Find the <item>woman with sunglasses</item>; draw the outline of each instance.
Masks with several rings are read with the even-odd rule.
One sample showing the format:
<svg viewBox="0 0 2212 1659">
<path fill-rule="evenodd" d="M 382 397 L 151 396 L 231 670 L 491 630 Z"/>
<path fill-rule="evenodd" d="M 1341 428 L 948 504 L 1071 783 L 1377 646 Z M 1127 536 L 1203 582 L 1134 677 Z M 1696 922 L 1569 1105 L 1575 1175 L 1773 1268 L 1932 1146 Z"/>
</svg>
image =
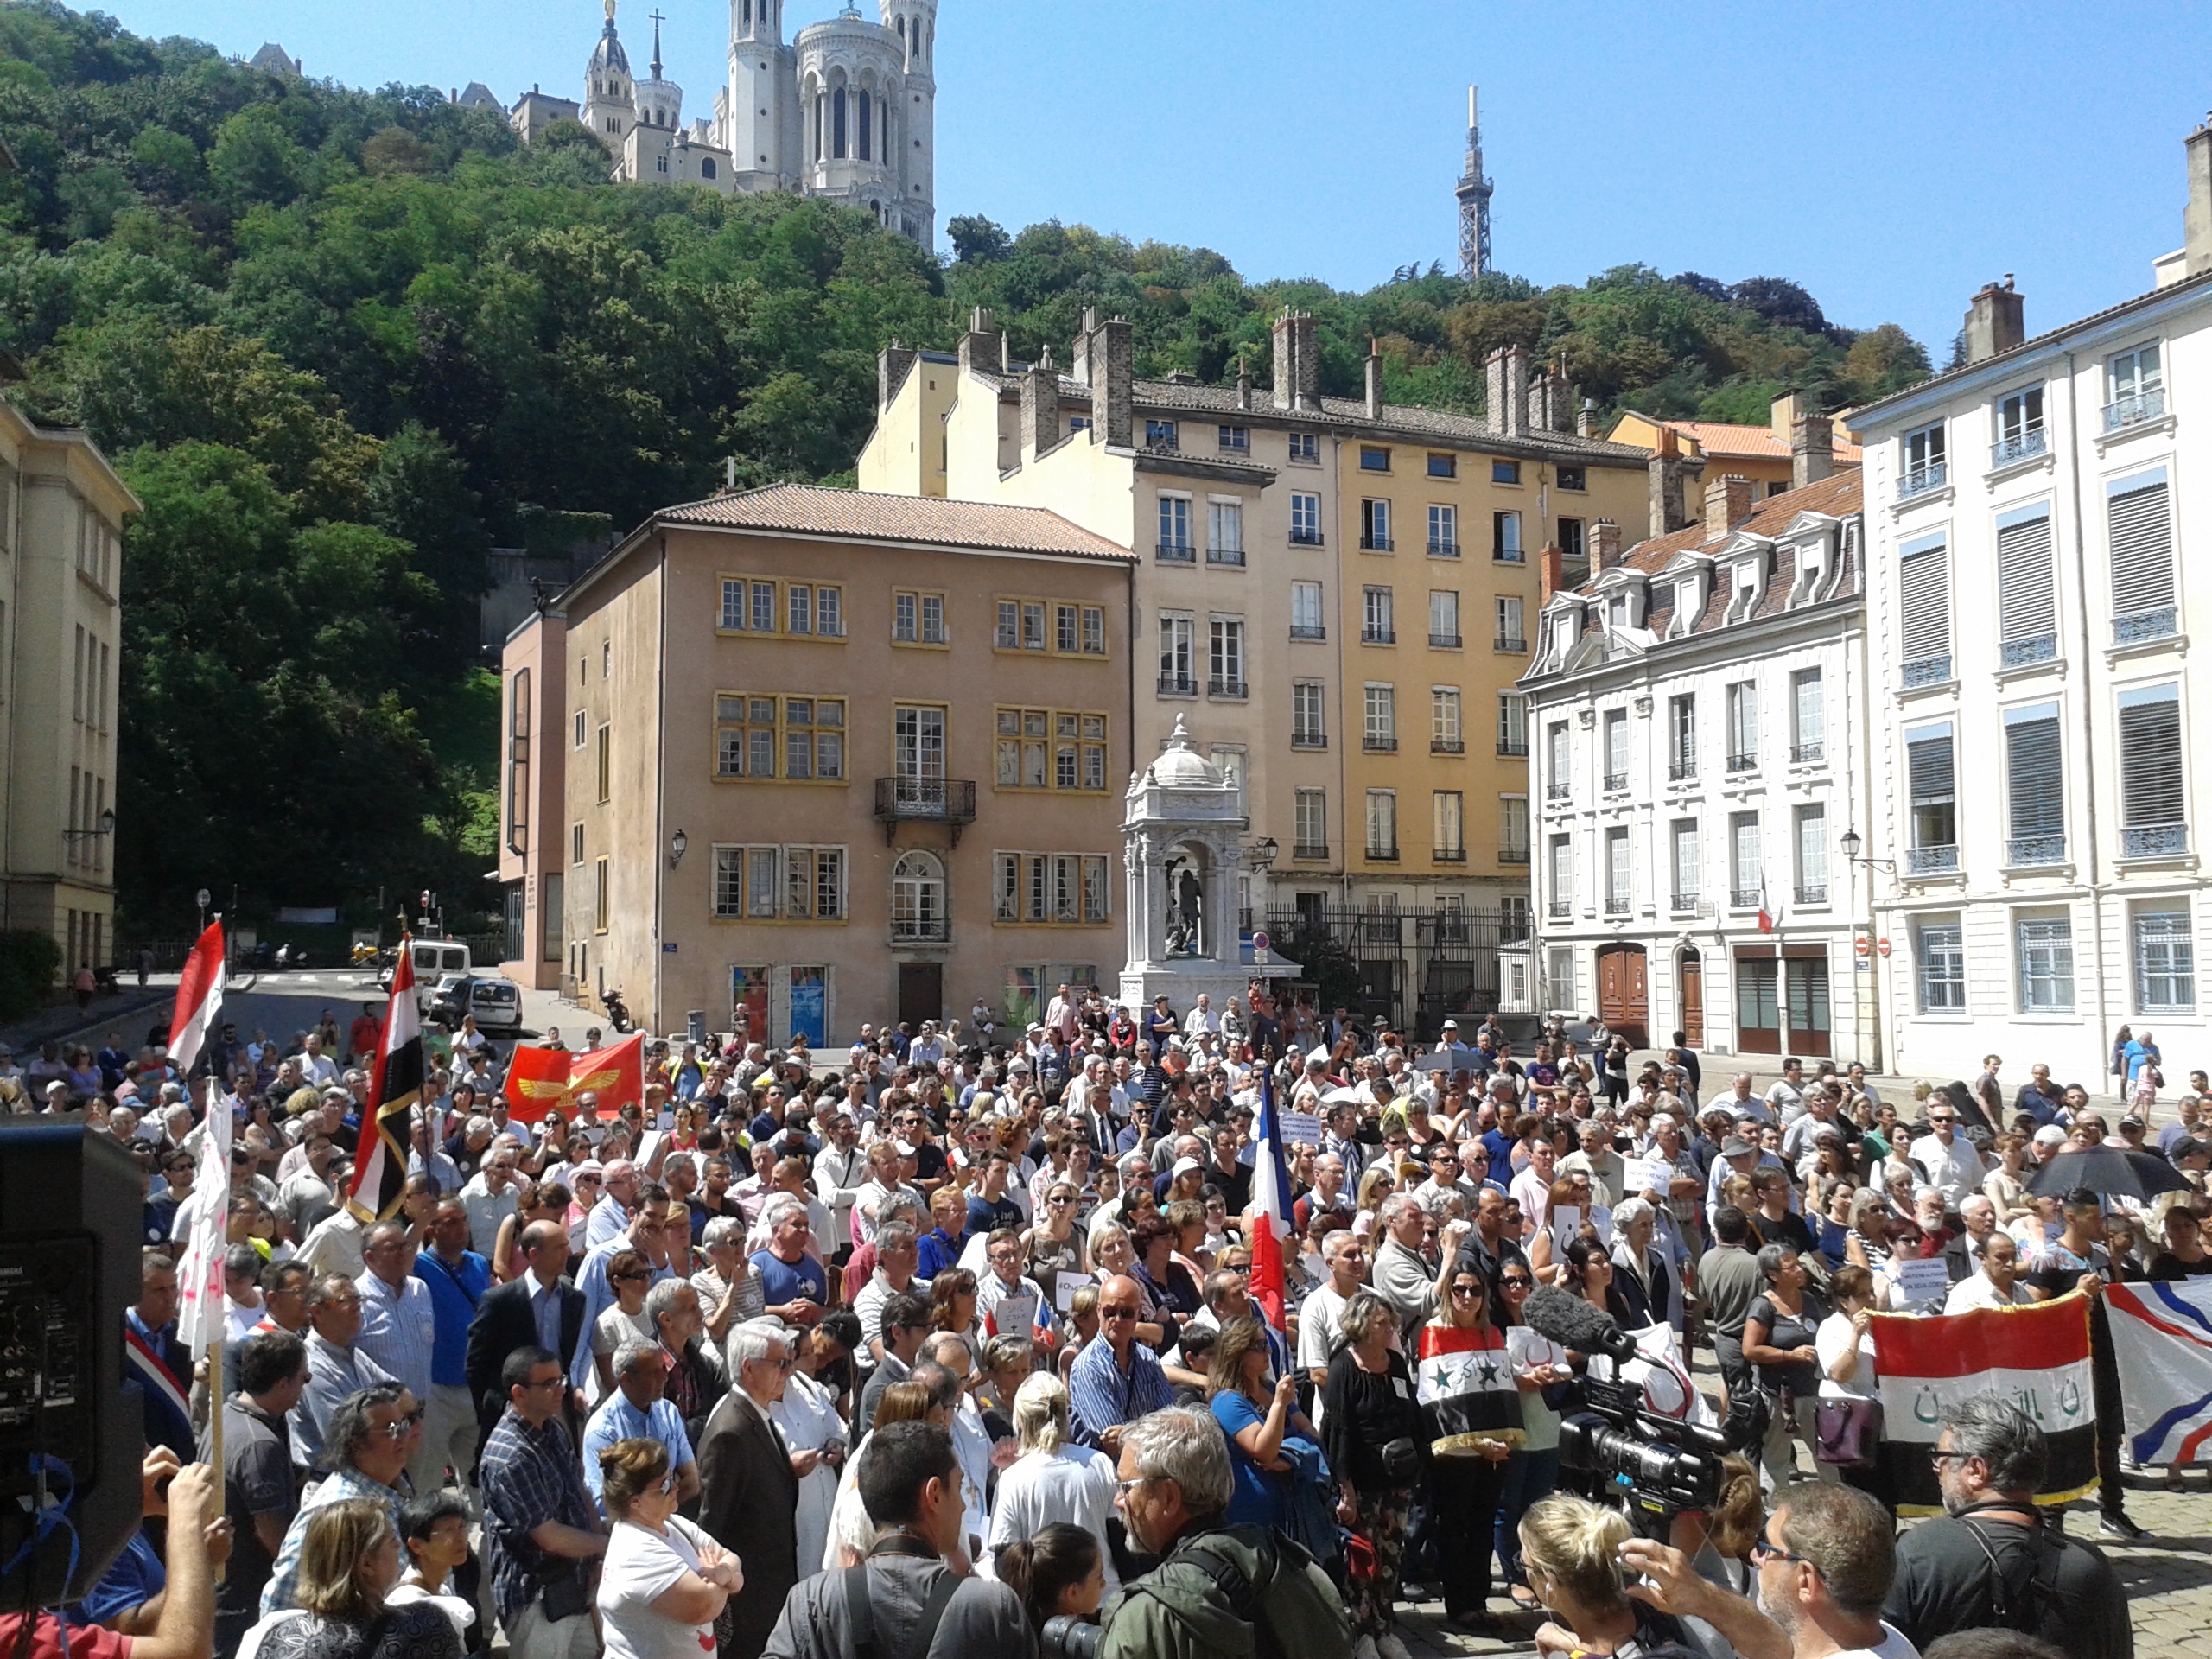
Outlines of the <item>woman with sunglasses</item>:
<svg viewBox="0 0 2212 1659">
<path fill-rule="evenodd" d="M 1488 1287 L 1468 1254 L 1448 1279 L 1444 1302 L 1421 1331 L 1417 1395 L 1427 1418 L 1431 1452 L 1429 1498 L 1441 1565 L 1446 1618 L 1457 1628 L 1475 1634 L 1493 1634 L 1497 1622 L 1486 1610 L 1492 1587 L 1491 1532 L 1497 1520 L 1509 1461 L 1522 1433 L 1522 1415 L 1504 1332 L 1490 1319 Z"/>
<path fill-rule="evenodd" d="M 626 1439 L 600 1452 L 604 1500 L 612 1525 L 595 1599 L 607 1659 L 694 1659 L 715 1649 L 714 1624 L 731 1596 L 744 1585 L 740 1562 L 696 1525 L 677 1516 L 679 1480 L 669 1464 L 668 1448 L 658 1439 Z"/>
<path fill-rule="evenodd" d="M 1540 1604 L 1525 1582 L 1518 1526 L 1529 1506 L 1550 1494 L 1558 1486 L 1560 1417 L 1552 1402 L 1574 1376 L 1567 1351 L 1523 1323 L 1522 1309 L 1535 1282 L 1531 1269 L 1520 1262 L 1507 1262 L 1498 1273 L 1497 1317 L 1505 1327 L 1506 1351 L 1521 1402 L 1523 1432 L 1522 1441 L 1508 1459 L 1501 1487 L 1494 1541 L 1500 1568 L 1516 1605 L 1533 1611 Z"/>
<path fill-rule="evenodd" d="M 1058 1306 L 1056 1282 L 1060 1274 L 1089 1272 L 1083 1236 L 1076 1227 L 1081 1192 L 1071 1180 L 1056 1180 L 1046 1190 L 1035 1224 L 1027 1238 L 1027 1272 L 1046 1295 L 1047 1309 Z"/>
<path fill-rule="evenodd" d="M 616 1253 L 608 1262 L 607 1281 L 618 1300 L 601 1313 L 591 1334 L 594 1364 L 599 1384 L 597 1398 L 603 1398 L 615 1389 L 613 1357 L 624 1342 L 632 1338 L 657 1344 L 659 1334 L 644 1313 L 645 1297 L 654 1276 L 651 1264 L 641 1252 L 626 1249 Z"/>
</svg>

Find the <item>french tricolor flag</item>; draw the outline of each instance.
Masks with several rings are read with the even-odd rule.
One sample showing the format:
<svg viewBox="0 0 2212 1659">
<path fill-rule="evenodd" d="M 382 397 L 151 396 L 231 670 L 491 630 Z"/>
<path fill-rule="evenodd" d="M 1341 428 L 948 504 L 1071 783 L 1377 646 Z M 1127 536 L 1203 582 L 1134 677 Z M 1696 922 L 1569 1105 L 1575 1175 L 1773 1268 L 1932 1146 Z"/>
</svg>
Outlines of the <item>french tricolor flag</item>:
<svg viewBox="0 0 2212 1659">
<path fill-rule="evenodd" d="M 1285 1331 L 1287 1287 L 1282 1246 L 1290 1230 L 1291 1202 L 1289 1180 L 1270 1067 L 1263 1059 L 1261 1067 L 1261 1107 L 1255 1155 L 1251 1205 L 1253 1264 L 1249 1290 L 1276 1331 Z"/>
<path fill-rule="evenodd" d="M 219 919 L 207 927 L 185 961 L 170 1026 L 169 1057 L 181 1077 L 188 1077 L 209 1033 L 216 1028 L 224 995 L 226 956 L 222 922 Z"/>
</svg>

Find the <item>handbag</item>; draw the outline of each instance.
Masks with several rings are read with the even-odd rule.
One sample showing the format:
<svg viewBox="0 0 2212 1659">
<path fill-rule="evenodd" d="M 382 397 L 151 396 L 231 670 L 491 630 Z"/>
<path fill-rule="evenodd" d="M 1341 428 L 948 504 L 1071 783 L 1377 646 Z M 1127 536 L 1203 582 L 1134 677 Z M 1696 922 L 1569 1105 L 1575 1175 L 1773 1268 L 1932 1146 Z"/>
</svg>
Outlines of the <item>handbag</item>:
<svg viewBox="0 0 2212 1659">
<path fill-rule="evenodd" d="M 1818 1463 L 1837 1467 L 1860 1468 L 1872 1466 L 1882 1429 L 1882 1404 L 1878 1400 L 1859 1398 L 1821 1398 L 1816 1402 L 1815 1458 Z"/>
<path fill-rule="evenodd" d="M 572 1570 L 547 1577 L 542 1582 L 540 1593 L 544 1618 L 548 1624 L 555 1624 L 588 1611 L 592 1605 L 590 1592 L 582 1577 Z"/>
<path fill-rule="evenodd" d="M 1420 1447 L 1414 1440 L 1408 1436 L 1401 1436 L 1384 1444 L 1379 1451 L 1385 1476 L 1395 1484 L 1410 1485 L 1419 1478 L 1421 1464 Z"/>
</svg>

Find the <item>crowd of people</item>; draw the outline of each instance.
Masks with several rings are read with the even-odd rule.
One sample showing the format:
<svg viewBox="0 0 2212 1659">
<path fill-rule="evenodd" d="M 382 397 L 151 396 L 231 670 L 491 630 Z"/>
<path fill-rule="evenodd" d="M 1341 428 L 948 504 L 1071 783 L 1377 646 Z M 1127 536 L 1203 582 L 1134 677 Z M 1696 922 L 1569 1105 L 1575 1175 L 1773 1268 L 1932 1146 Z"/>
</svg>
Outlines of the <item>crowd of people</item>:
<svg viewBox="0 0 2212 1659">
<path fill-rule="evenodd" d="M 2037 1506 L 2041 1431 L 1993 1398 L 1959 1406 L 1935 1452 L 1949 1519 L 1898 1531 L 1893 1494 L 1842 1425 L 1878 1395 L 1872 1316 L 1906 1306 L 1904 1262 L 1942 1260 L 1950 1310 L 2036 1300 L 2120 1278 L 2212 1273 L 2198 1235 L 2212 1146 L 2196 1093 L 2160 1131 L 2125 1116 L 2116 1142 L 2162 1152 L 2187 1188 L 2146 1207 L 2037 1188 L 2042 1165 L 2114 1133 L 2082 1090 L 2036 1075 L 2006 1100 L 1993 1055 L 1976 1081 L 1886 1100 L 1859 1069 L 1788 1061 L 1766 1089 L 1739 1073 L 1711 1090 L 1683 1039 L 1635 1069 L 1624 1039 L 1554 1026 L 1522 1046 L 1492 1022 L 1424 1047 L 1349 1018 L 1278 1005 L 1259 982 L 1225 1008 L 1127 1010 L 1064 986 L 1037 1022 L 870 1030 L 836 1058 L 755 1040 L 653 1046 L 641 1100 L 514 1116 L 494 1046 L 465 1026 L 424 1094 L 398 1214 L 365 1223 L 343 1203 L 375 1037 L 209 1045 L 235 1129 L 227 1216 L 227 1338 L 214 1365 L 175 1346 L 175 1262 L 195 1207 L 196 1104 L 155 1054 L 133 1063 L 131 1097 L 94 1093 L 84 1110 L 137 1158 L 147 1182 L 143 1292 L 126 1320 L 153 1469 L 193 1464 L 220 1410 L 228 1525 L 204 1529 L 229 1563 L 210 1611 L 216 1657 L 437 1659 L 504 1638 L 517 1659 L 842 1655 L 868 1636 L 886 1659 L 1059 1650 L 1130 1655 L 1251 1655 L 1404 1659 L 1399 1609 L 1428 1598 L 1469 1634 L 1525 1627 L 1560 1652 L 2027 1655 L 2039 1635 L 2092 1659 L 2132 1652 L 2125 1600 L 2105 1559 Z M 1719 1502 L 1653 1541 L 1572 1490 L 1559 1440 L 1593 1358 L 1539 1333 L 1524 1313 L 1535 1295 L 1562 1292 L 1621 1327 L 1669 1330 L 1683 1364 L 1709 1348 L 1726 1395 L 1767 1401 L 1768 1432 L 1729 1464 Z M 1283 1128 L 1288 1209 L 1281 1304 L 1252 1278 L 1262 1109 Z M 83 1621 L 151 1639 L 171 1629 L 150 1548 L 133 1548 Z M 2107 1343 L 2097 1368 L 2103 1530 L 2140 1538 L 2126 1511 Z M 198 1534 L 168 1484 L 171 1581 Z M 1470 1430 L 1453 1403 L 1487 1389 L 1501 1401 Z"/>
</svg>

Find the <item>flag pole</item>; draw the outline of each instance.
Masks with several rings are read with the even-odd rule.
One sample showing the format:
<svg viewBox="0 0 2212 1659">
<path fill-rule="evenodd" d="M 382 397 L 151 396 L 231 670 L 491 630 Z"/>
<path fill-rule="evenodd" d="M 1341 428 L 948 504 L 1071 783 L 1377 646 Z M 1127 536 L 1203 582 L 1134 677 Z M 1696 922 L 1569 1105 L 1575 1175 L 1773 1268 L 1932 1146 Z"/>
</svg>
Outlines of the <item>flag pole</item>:
<svg viewBox="0 0 2212 1659">
<path fill-rule="evenodd" d="M 212 1515 L 216 1521 L 225 1517 L 226 1493 L 224 1425 L 225 1400 L 222 1352 L 226 1320 L 219 1313 L 207 1345 L 207 1360 L 210 1377 L 209 1459 L 214 1476 Z M 213 1135 L 212 1118 L 221 1105 L 217 1083 L 212 1069 L 207 1082 L 207 1116 L 203 1118 L 203 1134 Z M 226 1159 L 222 1205 L 223 1230 L 226 1240 L 232 1180 Z M 214 1583 L 226 1583 L 227 1561 L 214 1563 Z"/>
</svg>

